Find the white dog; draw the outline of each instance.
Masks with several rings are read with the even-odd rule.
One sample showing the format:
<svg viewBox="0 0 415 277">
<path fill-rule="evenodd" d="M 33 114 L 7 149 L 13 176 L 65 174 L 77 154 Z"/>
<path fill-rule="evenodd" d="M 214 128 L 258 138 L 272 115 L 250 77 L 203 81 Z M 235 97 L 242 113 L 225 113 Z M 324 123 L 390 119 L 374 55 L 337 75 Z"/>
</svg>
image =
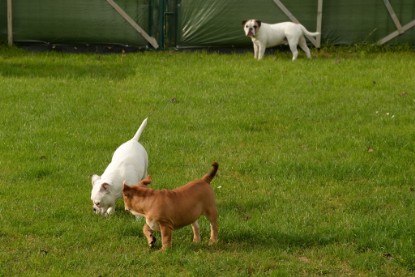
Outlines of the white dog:
<svg viewBox="0 0 415 277">
<path fill-rule="evenodd" d="M 147 176 L 148 160 L 148 156 L 146 151 L 142 145 L 138 142 L 139 138 L 147 124 L 147 117 L 141 125 L 132 139 L 124 143 L 117 148 L 113 155 L 111 162 L 101 176 L 95 175 L 92 176 L 92 186 L 91 199 L 93 203 L 93 211 L 98 214 L 109 215 L 115 212 L 115 201 L 123 195 L 123 180 L 129 185 L 134 185 Z"/>
<path fill-rule="evenodd" d="M 254 50 L 254 57 L 259 60 L 263 58 L 266 48 L 288 43 L 288 44 L 293 55 L 292 61 L 296 60 L 298 55 L 297 44 L 305 52 L 308 58 L 311 58 L 310 50 L 307 46 L 304 34 L 315 37 L 319 35 L 319 32 L 309 32 L 303 25 L 291 22 L 286 22 L 275 24 L 262 23 L 260 20 L 250 19 L 242 22 L 246 36 L 252 39 Z"/>
</svg>

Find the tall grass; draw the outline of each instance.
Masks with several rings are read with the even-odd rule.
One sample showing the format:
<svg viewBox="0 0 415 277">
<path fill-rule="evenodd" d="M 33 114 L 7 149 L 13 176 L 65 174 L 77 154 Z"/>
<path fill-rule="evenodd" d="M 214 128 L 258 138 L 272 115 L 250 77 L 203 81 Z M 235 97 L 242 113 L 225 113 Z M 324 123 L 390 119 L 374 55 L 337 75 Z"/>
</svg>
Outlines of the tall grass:
<svg viewBox="0 0 415 277">
<path fill-rule="evenodd" d="M 403 276 L 415 274 L 414 238 L 415 222 L 414 154 L 415 58 L 413 50 L 371 52 L 367 49 L 313 50 L 314 59 L 306 60 L 303 55 L 292 63 L 288 51 L 266 55 L 263 61 L 255 61 L 252 53 L 226 54 L 199 52 L 148 52 L 123 55 L 33 53 L 15 49 L 0 48 L 0 234 L 0 276 L 119 276 L 138 275 L 241 276 L 258 275 Z M 219 244 L 212 247 L 207 246 L 209 227 L 206 220 L 201 220 L 203 243 L 191 244 L 191 227 L 173 232 L 173 248 L 166 253 L 149 251 L 141 231 L 142 223 L 123 211 L 122 201 L 117 202 L 117 214 L 108 218 L 93 215 L 90 200 L 90 175 L 104 170 L 117 146 L 132 136 L 145 117 L 149 117 L 149 123 L 140 140 L 149 153 L 153 188 L 173 188 L 208 172 L 213 159 L 220 163 L 219 175 L 213 182 L 218 204 L 220 225 Z"/>
</svg>

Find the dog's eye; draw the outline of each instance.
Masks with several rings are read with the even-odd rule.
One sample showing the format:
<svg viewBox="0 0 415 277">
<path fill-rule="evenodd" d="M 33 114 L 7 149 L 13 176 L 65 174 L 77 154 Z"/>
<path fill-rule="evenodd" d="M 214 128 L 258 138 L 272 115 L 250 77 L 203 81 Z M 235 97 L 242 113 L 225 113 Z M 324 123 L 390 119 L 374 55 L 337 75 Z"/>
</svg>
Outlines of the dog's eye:
<svg viewBox="0 0 415 277">
<path fill-rule="evenodd" d="M 259 26 L 254 26 L 254 29 L 257 29 L 258 27 Z"/>
<path fill-rule="evenodd" d="M 100 206 L 100 202 L 95 202 L 95 205 L 99 207 Z"/>
</svg>

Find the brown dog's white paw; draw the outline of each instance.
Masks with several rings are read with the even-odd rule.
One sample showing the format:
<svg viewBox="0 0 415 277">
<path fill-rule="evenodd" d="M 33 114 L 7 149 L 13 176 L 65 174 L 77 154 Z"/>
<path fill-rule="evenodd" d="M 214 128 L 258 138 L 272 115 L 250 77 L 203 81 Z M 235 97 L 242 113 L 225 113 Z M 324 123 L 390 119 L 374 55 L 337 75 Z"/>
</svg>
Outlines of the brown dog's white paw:
<svg viewBox="0 0 415 277">
<path fill-rule="evenodd" d="M 155 248 L 156 241 L 156 237 L 155 239 L 154 235 L 151 235 L 152 240 L 149 242 L 149 248 L 151 249 Z"/>
</svg>

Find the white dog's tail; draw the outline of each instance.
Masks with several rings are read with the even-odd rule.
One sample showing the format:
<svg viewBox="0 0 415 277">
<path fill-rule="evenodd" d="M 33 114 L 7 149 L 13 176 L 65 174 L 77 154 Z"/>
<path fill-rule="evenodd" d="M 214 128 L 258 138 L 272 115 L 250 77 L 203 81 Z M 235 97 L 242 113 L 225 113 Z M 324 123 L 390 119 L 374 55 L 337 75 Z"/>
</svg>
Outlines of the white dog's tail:
<svg viewBox="0 0 415 277">
<path fill-rule="evenodd" d="M 304 34 L 308 35 L 309 36 L 315 37 L 321 34 L 318 32 L 309 32 L 303 25 L 299 24 Z"/>
<path fill-rule="evenodd" d="M 134 140 L 138 141 L 147 124 L 147 118 L 145 118 L 137 131 L 132 139 L 133 140 Z"/>
</svg>

